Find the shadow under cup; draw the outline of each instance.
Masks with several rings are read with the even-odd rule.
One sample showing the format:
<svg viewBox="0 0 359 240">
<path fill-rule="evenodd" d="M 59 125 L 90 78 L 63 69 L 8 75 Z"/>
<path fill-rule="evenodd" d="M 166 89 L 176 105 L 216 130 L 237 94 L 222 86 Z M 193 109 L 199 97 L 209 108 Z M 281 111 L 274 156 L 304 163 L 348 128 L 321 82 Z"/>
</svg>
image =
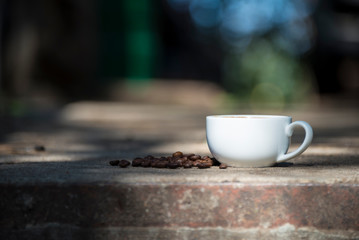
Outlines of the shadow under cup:
<svg viewBox="0 0 359 240">
<path fill-rule="evenodd" d="M 286 161 L 299 155 L 310 145 L 313 136 L 312 129 L 309 124 L 303 121 L 297 121 L 292 123 L 292 118 L 288 116 L 260 115 L 215 115 L 206 117 L 206 126 L 207 142 L 209 149 L 214 157 L 221 162 L 234 167 L 262 167 L 271 166 L 278 162 Z M 306 136 L 301 146 L 296 150 L 288 154 L 287 153 L 290 143 L 290 138 L 293 132 L 294 128 L 299 126 L 303 127 L 306 132 Z"/>
</svg>

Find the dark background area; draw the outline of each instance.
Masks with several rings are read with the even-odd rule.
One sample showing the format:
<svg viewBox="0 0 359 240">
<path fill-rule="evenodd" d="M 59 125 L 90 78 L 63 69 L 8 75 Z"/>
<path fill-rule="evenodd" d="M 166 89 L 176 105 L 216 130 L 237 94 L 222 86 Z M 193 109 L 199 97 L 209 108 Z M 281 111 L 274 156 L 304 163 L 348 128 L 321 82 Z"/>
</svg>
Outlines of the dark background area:
<svg viewBox="0 0 359 240">
<path fill-rule="evenodd" d="M 152 79 L 163 79 L 170 82 L 172 79 L 195 80 L 214 83 L 235 96 L 250 98 L 250 94 L 263 79 L 267 72 L 263 70 L 268 62 L 260 63 L 253 68 L 246 67 L 252 58 L 256 62 L 254 50 L 262 48 L 270 53 L 270 59 L 281 59 L 278 64 L 290 61 L 295 72 L 278 79 L 279 91 L 288 102 L 293 101 L 289 96 L 295 94 L 297 87 L 306 85 L 301 80 L 306 77 L 308 87 L 302 91 L 337 97 L 347 97 L 358 101 L 359 76 L 359 2 L 346 0 L 314 1 L 304 1 L 299 5 L 293 1 L 265 1 L 242 1 L 199 0 L 125 1 L 109 1 L 84 0 L 80 1 L 60 0 L 1 0 L 1 30 L 1 73 L 1 98 L 3 103 L 12 104 L 19 100 L 29 99 L 33 96 L 42 96 L 44 102 L 59 98 L 67 102 L 84 99 L 107 99 L 106 90 L 115 83 L 122 82 L 133 84 L 151 84 Z M 274 23 L 264 29 L 256 19 L 272 7 L 276 11 L 280 11 L 268 19 Z M 291 80 L 290 76 L 299 76 L 296 87 L 289 91 L 287 87 Z M 277 20 L 276 16 L 296 16 L 290 12 L 302 13 L 304 8 L 306 13 L 296 17 Z M 237 9 L 238 13 L 234 13 L 229 9 Z M 274 72 L 275 77 L 283 72 Z M 284 38 L 287 45 L 281 43 Z M 218 22 L 212 22 L 218 17 Z"/>
</svg>

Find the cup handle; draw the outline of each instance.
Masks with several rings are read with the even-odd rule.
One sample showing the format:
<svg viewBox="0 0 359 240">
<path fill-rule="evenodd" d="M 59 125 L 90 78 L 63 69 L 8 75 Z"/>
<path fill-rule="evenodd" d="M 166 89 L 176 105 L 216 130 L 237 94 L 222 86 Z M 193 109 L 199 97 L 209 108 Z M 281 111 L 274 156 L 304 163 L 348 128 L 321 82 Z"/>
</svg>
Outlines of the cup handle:
<svg viewBox="0 0 359 240">
<path fill-rule="evenodd" d="M 299 126 L 303 127 L 305 131 L 305 137 L 303 142 L 300 147 L 299 147 L 294 151 L 293 152 L 281 155 L 278 157 L 277 162 L 281 162 L 286 161 L 299 155 L 305 151 L 309 146 L 312 140 L 313 136 L 313 132 L 312 128 L 307 122 L 303 121 L 296 121 L 286 126 L 285 132 L 288 137 L 291 137 L 295 128 Z"/>
</svg>

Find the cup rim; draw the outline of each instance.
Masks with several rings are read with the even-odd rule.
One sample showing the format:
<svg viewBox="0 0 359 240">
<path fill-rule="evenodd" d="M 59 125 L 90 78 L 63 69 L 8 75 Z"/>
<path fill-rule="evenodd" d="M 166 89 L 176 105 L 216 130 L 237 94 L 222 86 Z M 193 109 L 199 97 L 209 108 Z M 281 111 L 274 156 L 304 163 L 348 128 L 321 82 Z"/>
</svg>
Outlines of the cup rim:
<svg viewBox="0 0 359 240">
<path fill-rule="evenodd" d="M 252 114 L 227 114 L 223 115 L 210 115 L 205 117 L 208 119 L 224 119 L 249 120 L 255 120 L 282 119 L 289 119 L 293 118 L 291 116 L 279 115 L 270 115 Z"/>
</svg>

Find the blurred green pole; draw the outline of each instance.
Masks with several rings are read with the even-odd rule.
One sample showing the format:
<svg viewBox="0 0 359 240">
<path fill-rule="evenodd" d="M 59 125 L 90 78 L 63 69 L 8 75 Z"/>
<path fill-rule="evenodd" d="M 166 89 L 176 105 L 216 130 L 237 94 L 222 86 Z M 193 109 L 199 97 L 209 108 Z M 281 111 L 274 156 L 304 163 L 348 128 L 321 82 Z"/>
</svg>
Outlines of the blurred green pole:
<svg viewBox="0 0 359 240">
<path fill-rule="evenodd" d="M 107 79 L 107 81 L 116 81 L 120 78 L 125 78 L 127 84 L 136 87 L 136 85 L 147 85 L 153 76 L 157 54 L 156 21 L 155 9 L 158 4 L 154 1 L 150 0 L 107 0 L 105 1 L 98 1 L 100 20 L 99 30 L 100 38 L 99 73 L 101 79 Z"/>
<path fill-rule="evenodd" d="M 139 0 L 135 1 L 131 0 L 123 0 L 124 26 L 124 52 L 126 61 L 125 66 L 125 73 L 127 84 L 131 87 L 145 86 L 150 82 L 152 75 L 153 77 L 154 66 L 156 59 L 157 46 L 155 36 L 155 32 L 154 0 Z"/>
</svg>

